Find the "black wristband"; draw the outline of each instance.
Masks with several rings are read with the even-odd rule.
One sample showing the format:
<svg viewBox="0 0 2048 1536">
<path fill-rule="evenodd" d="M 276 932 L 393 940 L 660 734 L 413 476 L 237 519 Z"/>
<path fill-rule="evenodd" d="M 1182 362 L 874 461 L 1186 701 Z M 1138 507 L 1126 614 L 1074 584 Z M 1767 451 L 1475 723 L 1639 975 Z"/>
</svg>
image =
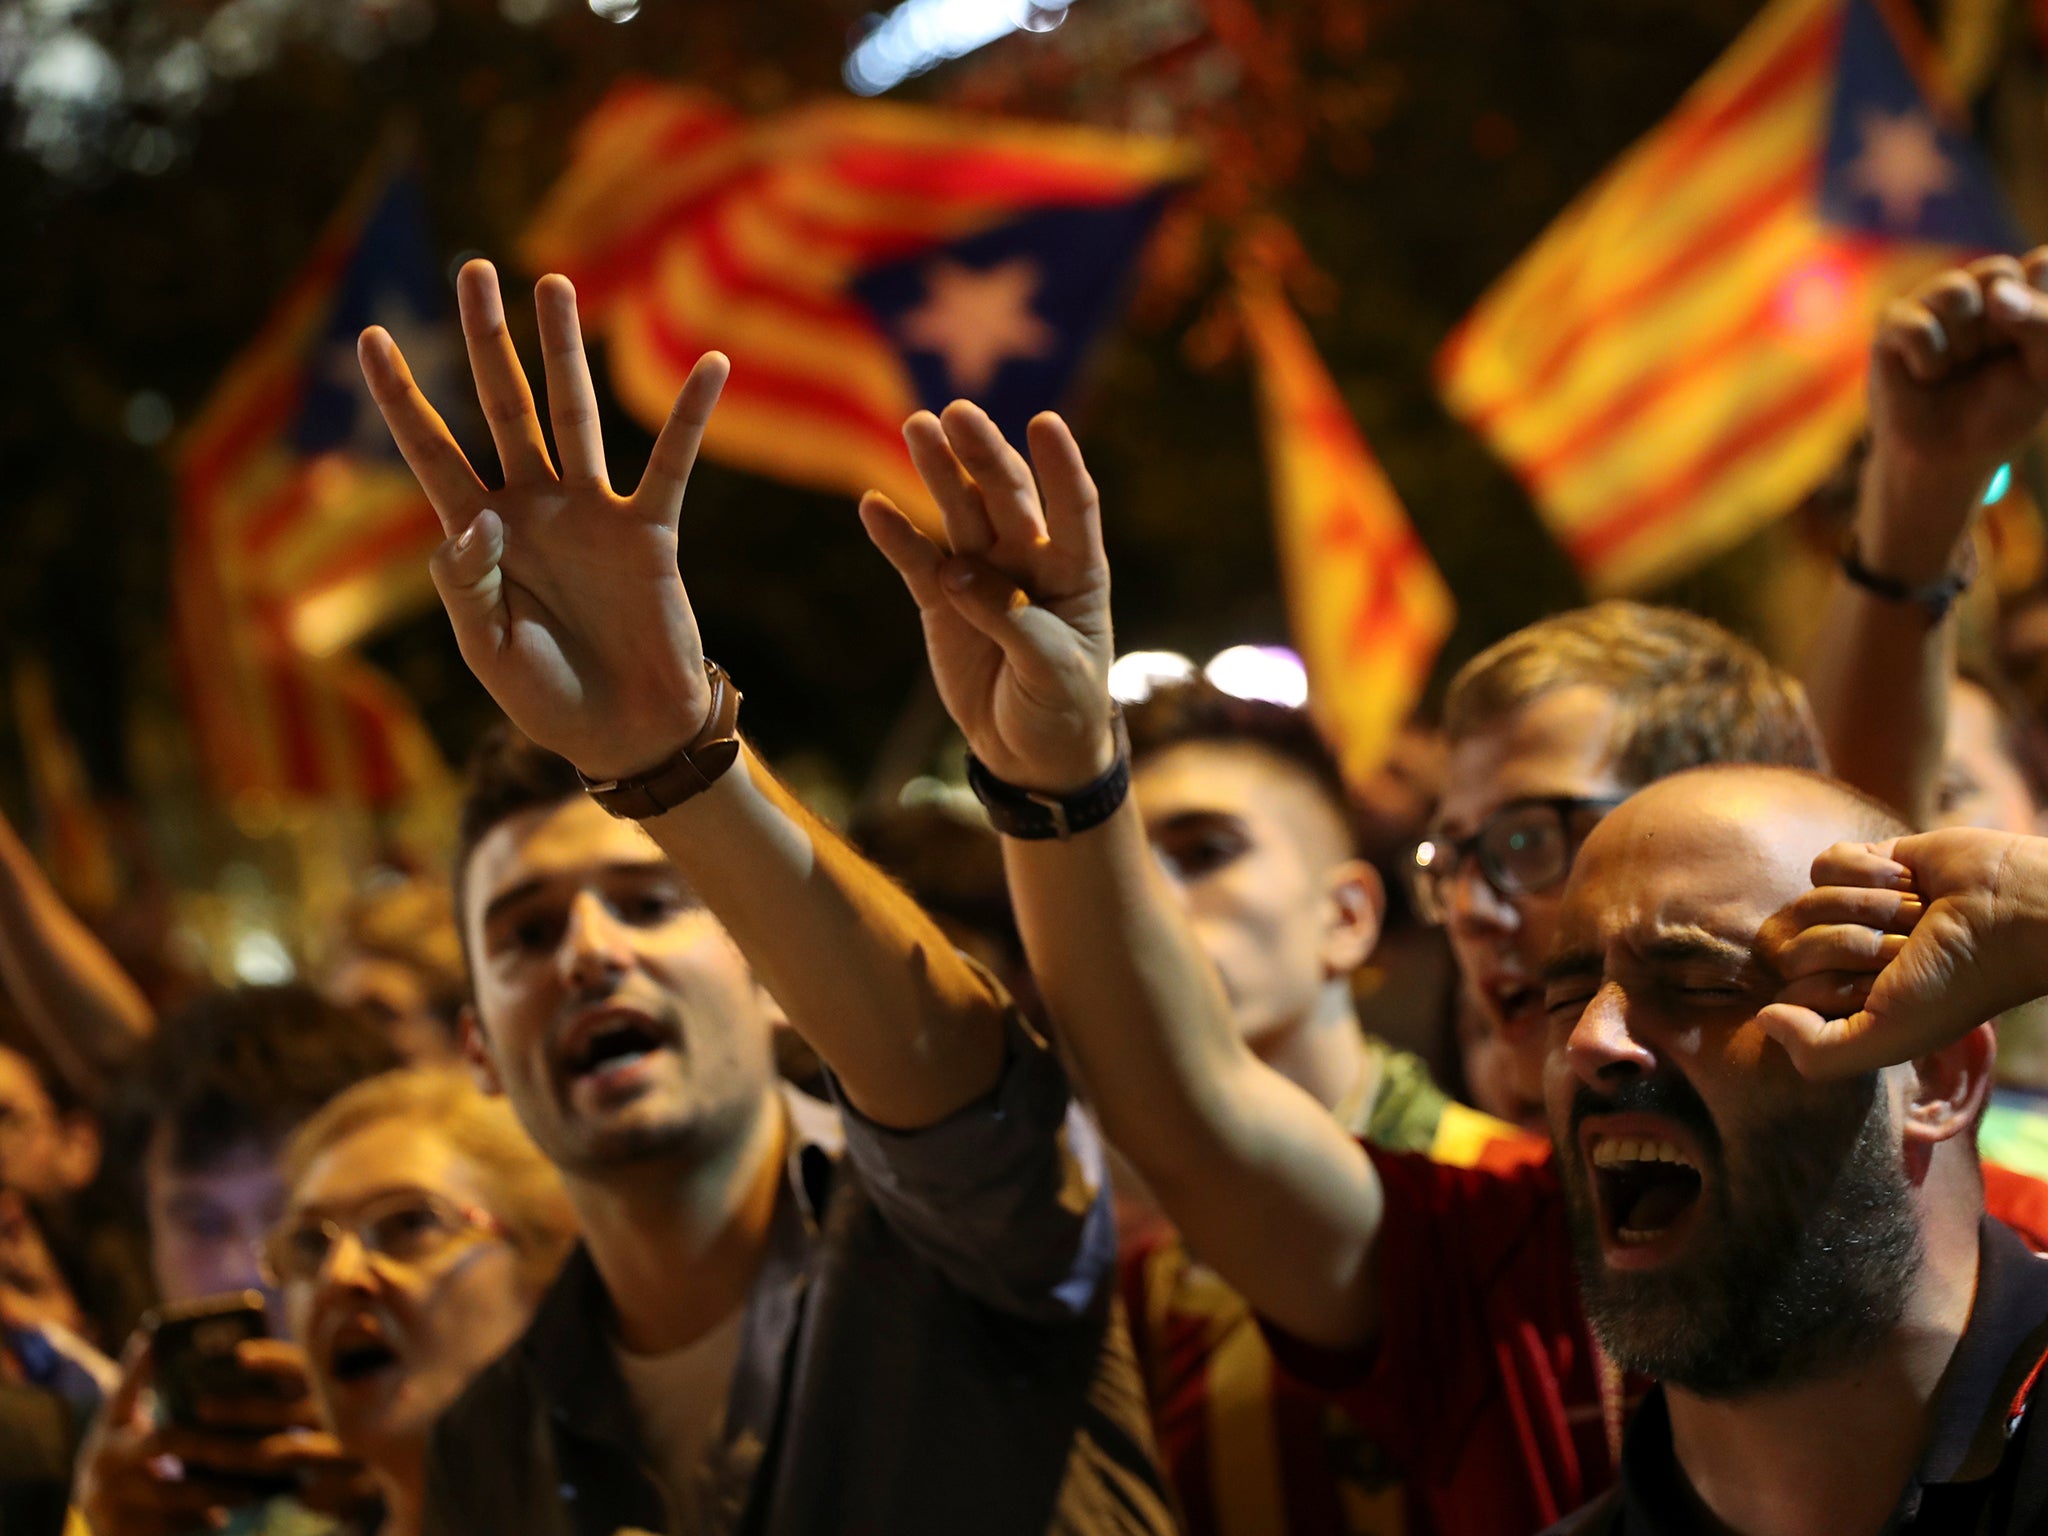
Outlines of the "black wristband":
<svg viewBox="0 0 2048 1536">
<path fill-rule="evenodd" d="M 1096 781 L 1068 796 L 1054 796 L 1026 790 L 994 776 L 971 752 L 967 759 L 967 782 L 999 834 L 1022 840 L 1064 840 L 1106 822 L 1121 806 L 1129 793 L 1131 771 L 1129 743 L 1120 711 L 1114 717 L 1116 757 L 1110 768 Z"/>
<path fill-rule="evenodd" d="M 1845 545 L 1840 556 L 1840 568 L 1851 582 L 1885 601 L 1919 606 L 1927 613 L 1930 626 L 1940 625 L 1975 578 L 1978 561 L 1974 540 L 1968 545 L 1962 566 L 1936 582 L 1918 588 L 1872 570 L 1862 562 L 1853 535 Z"/>
</svg>

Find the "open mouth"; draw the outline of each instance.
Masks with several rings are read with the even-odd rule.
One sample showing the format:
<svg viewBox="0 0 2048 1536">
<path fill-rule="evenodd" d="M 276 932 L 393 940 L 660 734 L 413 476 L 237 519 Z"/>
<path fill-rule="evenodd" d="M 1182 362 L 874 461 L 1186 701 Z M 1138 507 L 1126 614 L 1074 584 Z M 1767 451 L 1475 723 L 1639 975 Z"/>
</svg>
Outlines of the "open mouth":
<svg viewBox="0 0 2048 1536">
<path fill-rule="evenodd" d="M 1697 1207 L 1705 1184 L 1699 1165 L 1691 1155 L 1671 1140 L 1620 1136 L 1594 1136 L 1588 1150 L 1601 1209 L 1612 1240 L 1622 1248 L 1644 1248 L 1675 1232 Z"/>
<path fill-rule="evenodd" d="M 359 1382 L 399 1363 L 398 1354 L 387 1344 L 375 1338 L 355 1337 L 339 1342 L 330 1354 L 329 1373 L 335 1381 L 345 1384 Z"/>
<path fill-rule="evenodd" d="M 585 1037 L 569 1055 L 567 1065 L 572 1075 L 580 1077 L 597 1075 L 632 1065 L 661 1048 L 666 1042 L 663 1036 L 648 1023 L 623 1018 L 603 1025 Z"/>
</svg>

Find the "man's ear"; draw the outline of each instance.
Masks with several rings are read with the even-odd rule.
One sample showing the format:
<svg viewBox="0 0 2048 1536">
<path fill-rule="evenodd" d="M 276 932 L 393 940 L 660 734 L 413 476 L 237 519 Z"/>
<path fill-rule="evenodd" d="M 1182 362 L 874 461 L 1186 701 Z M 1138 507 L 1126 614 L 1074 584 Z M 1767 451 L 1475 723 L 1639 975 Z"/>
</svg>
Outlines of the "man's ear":
<svg viewBox="0 0 2048 1536">
<path fill-rule="evenodd" d="M 1347 977 L 1364 964 L 1377 945 L 1385 910 L 1385 887 L 1376 869 L 1364 860 L 1349 859 L 1331 868 L 1326 878 L 1326 921 L 1321 951 L 1327 978 Z"/>
<path fill-rule="evenodd" d="M 460 1050 L 479 1089 L 487 1095 L 502 1096 L 504 1090 L 473 1000 L 472 1001 L 463 1003 L 458 1016 L 458 1026 Z"/>
<path fill-rule="evenodd" d="M 1910 1150 L 1916 1143 L 1927 1150 L 1956 1136 L 1973 1134 L 1992 1093 L 1996 1059 L 1996 1031 L 1988 1022 L 1972 1030 L 1944 1048 L 1910 1063 L 1913 1075 L 1903 1112 L 1903 1134 Z"/>
</svg>

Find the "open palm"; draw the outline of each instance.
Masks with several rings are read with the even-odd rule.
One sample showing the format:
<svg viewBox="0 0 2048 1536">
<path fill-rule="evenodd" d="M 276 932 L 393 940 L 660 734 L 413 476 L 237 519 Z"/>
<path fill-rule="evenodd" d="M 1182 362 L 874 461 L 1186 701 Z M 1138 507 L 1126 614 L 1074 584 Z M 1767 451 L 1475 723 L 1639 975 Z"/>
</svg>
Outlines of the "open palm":
<svg viewBox="0 0 2048 1536">
<path fill-rule="evenodd" d="M 594 394 L 570 283 L 548 275 L 536 286 L 536 305 L 559 468 L 551 461 L 529 388 L 507 329 L 495 270 L 480 259 L 466 264 L 457 278 L 463 332 L 480 399 L 506 479 L 501 490 L 487 489 L 383 329 L 364 331 L 358 354 L 373 397 L 448 535 L 430 568 L 465 660 L 515 726 L 595 779 L 617 777 L 651 768 L 692 738 L 710 707 L 701 640 L 677 563 L 678 527 L 685 486 L 729 366 L 721 354 L 707 354 L 692 370 L 655 444 L 640 484 L 630 496 L 617 495 L 608 482 Z"/>
<path fill-rule="evenodd" d="M 901 575 L 919 606 L 931 665 L 942 700 L 977 757 L 995 776 L 1031 790 L 1063 794 L 1084 786 L 1108 768 L 1115 754 L 1107 676 L 1113 652 L 1107 561 L 1103 551 L 1098 498 L 1072 435 L 1057 415 L 1042 413 L 1028 427 L 1032 463 L 1025 462 L 982 410 L 962 400 L 937 417 L 922 411 L 904 426 L 913 460 L 943 515 L 947 548 L 931 540 L 885 497 L 870 492 L 860 512 L 870 537 Z"/>
</svg>

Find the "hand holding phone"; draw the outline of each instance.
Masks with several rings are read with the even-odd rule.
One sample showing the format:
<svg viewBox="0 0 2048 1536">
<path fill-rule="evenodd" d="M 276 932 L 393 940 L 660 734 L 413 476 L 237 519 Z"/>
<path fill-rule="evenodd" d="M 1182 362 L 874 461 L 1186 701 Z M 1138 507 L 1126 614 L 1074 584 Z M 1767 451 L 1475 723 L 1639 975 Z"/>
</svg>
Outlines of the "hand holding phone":
<svg viewBox="0 0 2048 1536">
<path fill-rule="evenodd" d="M 247 1316 L 247 1297 L 230 1297 L 167 1313 L 133 1337 L 122 1362 L 122 1376 L 91 1430 L 78 1459 L 76 1502 L 96 1536 L 179 1536 L 218 1529 L 229 1510 L 264 1501 L 275 1489 L 296 1489 L 301 1473 L 345 1474 L 355 1466 L 332 1435 L 319 1426 L 301 1353 L 291 1344 L 261 1336 L 260 1319 Z M 199 1325 L 208 1317 L 232 1318 L 217 1330 Z M 145 1404 L 152 1387 L 159 1398 L 155 1413 Z M 169 1370 L 157 1356 L 160 1348 L 169 1352 Z"/>
</svg>

